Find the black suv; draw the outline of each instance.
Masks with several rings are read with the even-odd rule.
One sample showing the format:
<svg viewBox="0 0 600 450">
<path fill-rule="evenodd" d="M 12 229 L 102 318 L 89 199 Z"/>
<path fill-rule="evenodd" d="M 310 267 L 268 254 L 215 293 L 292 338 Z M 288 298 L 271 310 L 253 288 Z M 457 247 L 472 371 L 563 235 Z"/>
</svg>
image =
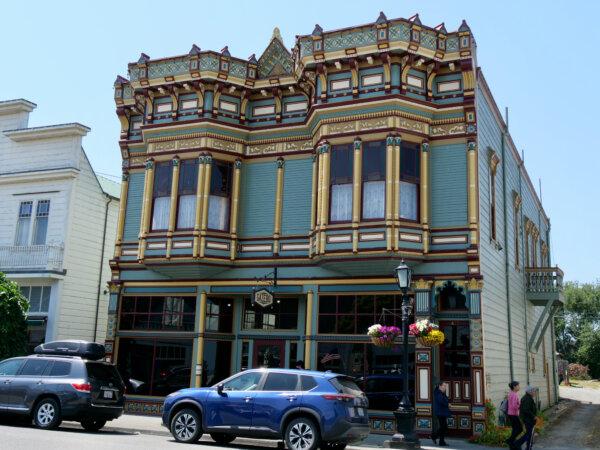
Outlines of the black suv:
<svg viewBox="0 0 600 450">
<path fill-rule="evenodd" d="M 124 397 L 124 384 L 115 366 L 99 360 L 104 357 L 104 347 L 99 344 L 80 341 L 56 341 L 37 346 L 34 355 L 8 359 L 0 362 L 0 412 L 30 416 L 38 428 L 51 429 L 58 427 L 63 420 L 79 421 L 84 429 L 94 431 L 101 429 L 107 421 L 118 418 L 123 413 Z"/>
</svg>

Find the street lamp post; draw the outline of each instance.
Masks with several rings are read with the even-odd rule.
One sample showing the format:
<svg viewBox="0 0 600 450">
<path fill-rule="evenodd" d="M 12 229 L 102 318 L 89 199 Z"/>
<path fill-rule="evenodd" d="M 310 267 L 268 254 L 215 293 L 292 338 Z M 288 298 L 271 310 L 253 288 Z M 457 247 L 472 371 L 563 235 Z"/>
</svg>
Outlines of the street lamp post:
<svg viewBox="0 0 600 450">
<path fill-rule="evenodd" d="M 409 391 L 409 387 L 408 364 L 409 366 L 408 351 L 409 321 L 411 309 L 410 300 L 407 292 L 411 283 L 412 269 L 402 261 L 399 266 L 395 269 L 395 273 L 399 287 L 402 293 L 402 326 L 403 348 L 403 362 L 402 366 L 403 380 L 403 392 L 401 400 L 397 409 L 394 413 L 396 421 L 396 431 L 391 440 L 386 441 L 386 447 L 399 448 L 415 449 L 420 448 L 419 440 L 415 432 L 415 410 L 411 403 Z"/>
</svg>

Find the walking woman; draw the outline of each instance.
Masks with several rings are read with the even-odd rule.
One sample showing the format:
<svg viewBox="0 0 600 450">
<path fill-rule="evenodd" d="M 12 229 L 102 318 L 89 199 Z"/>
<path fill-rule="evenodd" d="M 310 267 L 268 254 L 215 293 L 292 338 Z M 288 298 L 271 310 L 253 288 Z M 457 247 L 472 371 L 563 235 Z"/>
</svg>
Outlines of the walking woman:
<svg viewBox="0 0 600 450">
<path fill-rule="evenodd" d="M 506 442 L 511 450 L 515 448 L 514 443 L 516 439 L 521 433 L 523 429 L 521 421 L 519 417 L 520 402 L 520 398 L 518 394 L 520 386 L 518 381 L 512 381 L 509 385 L 510 391 L 508 395 L 508 408 L 507 413 L 512 429 L 512 433 Z"/>
<path fill-rule="evenodd" d="M 438 419 L 439 427 L 437 431 L 432 433 L 432 439 L 436 445 L 439 438 L 439 446 L 448 446 L 445 440 L 448 430 L 447 420 L 451 415 L 449 407 L 449 399 L 446 393 L 447 389 L 447 384 L 444 382 L 439 382 L 434 391 L 434 413 Z"/>
<path fill-rule="evenodd" d="M 526 431 L 524 435 L 516 441 L 515 441 L 512 448 L 521 449 L 523 443 L 526 443 L 526 450 L 531 450 L 533 442 L 533 437 L 535 428 L 537 409 L 536 402 L 534 398 L 536 390 L 533 386 L 527 386 L 525 394 L 521 400 L 520 409 L 520 417 L 524 424 Z"/>
</svg>

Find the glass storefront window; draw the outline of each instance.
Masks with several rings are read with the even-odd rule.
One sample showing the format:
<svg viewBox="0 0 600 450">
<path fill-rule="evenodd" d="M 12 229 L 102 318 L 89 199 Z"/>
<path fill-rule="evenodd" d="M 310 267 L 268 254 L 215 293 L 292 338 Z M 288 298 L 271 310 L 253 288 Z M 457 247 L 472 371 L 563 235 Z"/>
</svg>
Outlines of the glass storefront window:
<svg viewBox="0 0 600 450">
<path fill-rule="evenodd" d="M 324 295 L 319 297 L 319 311 L 318 330 L 319 334 L 366 334 L 368 327 L 376 323 L 401 326 L 400 310 L 402 301 L 400 296 L 396 295 Z"/>
<path fill-rule="evenodd" d="M 204 346 L 202 381 L 202 386 L 212 386 L 223 380 L 231 375 L 231 367 L 232 341 L 211 340 L 205 339 Z"/>
<path fill-rule="evenodd" d="M 252 305 L 249 298 L 244 299 L 244 312 L 243 329 L 260 329 L 264 330 L 285 329 L 297 329 L 298 323 L 298 298 L 289 298 L 281 297 L 274 299 L 273 304 L 264 308 L 258 305 Z"/>
<path fill-rule="evenodd" d="M 441 371 L 441 376 L 443 380 L 454 379 L 470 379 L 470 331 L 468 322 L 463 322 L 457 321 L 455 322 L 440 322 L 440 329 L 445 333 L 445 341 L 439 348 L 440 353 Z"/>
<path fill-rule="evenodd" d="M 323 371 L 330 370 L 337 373 L 346 374 L 356 378 L 359 385 L 367 395 L 371 409 L 392 411 L 397 408 L 401 398 L 403 381 L 402 368 L 402 347 L 398 346 L 388 349 L 380 348 L 368 343 L 353 343 L 319 342 L 317 348 L 318 355 L 317 364 L 317 370 Z M 414 348 L 411 348 L 409 356 L 409 367 L 408 374 L 410 392 L 414 403 Z"/>
<path fill-rule="evenodd" d="M 128 387 L 128 392 L 133 394 L 144 395 L 165 396 L 172 392 L 190 386 L 192 366 L 192 353 L 193 343 L 192 339 L 158 339 L 126 338 L 122 337 L 119 342 L 119 346 L 117 366 Z"/>
<path fill-rule="evenodd" d="M 233 313 L 233 300 L 226 298 L 207 298 L 206 317 L 205 327 L 206 331 L 210 331 L 228 333 L 232 333 Z"/>
<path fill-rule="evenodd" d="M 121 330 L 155 330 L 194 331 L 196 297 L 168 297 L 122 297 L 121 304 L 121 313 L 119 325 Z"/>
<path fill-rule="evenodd" d="M 294 368 L 296 367 L 296 363 L 298 360 L 297 356 L 298 348 L 298 343 L 296 342 L 291 342 L 290 345 L 289 349 L 288 362 L 288 367 L 290 368 Z"/>
</svg>

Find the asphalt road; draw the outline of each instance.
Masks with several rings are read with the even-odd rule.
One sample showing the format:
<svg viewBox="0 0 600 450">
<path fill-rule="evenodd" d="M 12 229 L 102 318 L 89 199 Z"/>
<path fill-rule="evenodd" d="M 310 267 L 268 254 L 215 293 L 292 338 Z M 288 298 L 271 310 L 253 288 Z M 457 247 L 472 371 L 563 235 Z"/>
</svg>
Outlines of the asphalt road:
<svg viewBox="0 0 600 450">
<path fill-rule="evenodd" d="M 235 449 L 254 450 L 265 449 L 264 442 L 258 440 L 256 445 L 248 445 L 246 439 L 239 444 L 233 443 L 226 447 L 219 446 L 211 442 L 201 442 L 194 446 L 176 443 L 172 438 L 161 436 L 115 431 L 102 431 L 95 433 L 87 432 L 76 425 L 67 424 L 54 431 L 40 430 L 23 424 L 10 421 L 2 420 L 0 424 L 0 449 L 15 450 L 114 450 L 146 450 L 163 449 L 184 450 L 188 448 L 212 450 L 226 449 L 230 450 Z M 275 447 L 276 442 L 272 442 Z"/>
</svg>

